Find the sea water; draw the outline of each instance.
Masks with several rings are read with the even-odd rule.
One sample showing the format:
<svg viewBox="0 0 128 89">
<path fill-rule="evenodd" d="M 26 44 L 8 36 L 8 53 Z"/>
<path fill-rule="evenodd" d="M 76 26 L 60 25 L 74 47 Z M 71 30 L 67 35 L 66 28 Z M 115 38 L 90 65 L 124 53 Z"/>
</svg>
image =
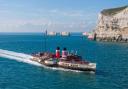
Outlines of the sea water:
<svg viewBox="0 0 128 89">
<path fill-rule="evenodd" d="M 128 89 L 128 44 L 126 43 L 115 43 L 101 42 L 97 42 L 89 40 L 85 37 L 83 37 L 79 34 L 77 33 L 72 35 L 68 37 L 54 36 L 48 36 L 44 39 L 45 37 L 40 33 L 4 33 L 0 33 L 0 49 L 8 50 L 22 53 L 31 55 L 33 53 L 42 52 L 40 51 L 45 51 L 45 43 L 46 45 L 46 51 L 55 52 L 56 47 L 59 46 L 62 50 L 65 46 L 70 52 L 77 51 L 78 54 L 82 56 L 84 60 L 86 60 L 97 63 L 97 66 L 96 73 L 89 73 L 69 71 L 52 69 L 41 67 L 36 66 L 29 64 L 13 60 L 9 60 L 9 58 L 4 58 L 0 57 L 0 89 Z"/>
</svg>

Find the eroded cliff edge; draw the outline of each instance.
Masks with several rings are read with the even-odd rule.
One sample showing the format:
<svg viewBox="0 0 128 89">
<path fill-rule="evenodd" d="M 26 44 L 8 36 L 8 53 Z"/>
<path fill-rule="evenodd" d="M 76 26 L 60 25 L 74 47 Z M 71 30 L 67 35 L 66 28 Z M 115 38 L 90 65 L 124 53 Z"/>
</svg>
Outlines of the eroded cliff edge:
<svg viewBox="0 0 128 89">
<path fill-rule="evenodd" d="M 98 17 L 98 22 L 95 30 L 94 31 L 95 36 L 95 40 L 100 41 L 106 41 L 121 42 L 128 42 L 128 6 L 124 6 L 122 7 L 115 8 L 109 9 L 105 9 L 102 11 L 101 12 Z"/>
</svg>

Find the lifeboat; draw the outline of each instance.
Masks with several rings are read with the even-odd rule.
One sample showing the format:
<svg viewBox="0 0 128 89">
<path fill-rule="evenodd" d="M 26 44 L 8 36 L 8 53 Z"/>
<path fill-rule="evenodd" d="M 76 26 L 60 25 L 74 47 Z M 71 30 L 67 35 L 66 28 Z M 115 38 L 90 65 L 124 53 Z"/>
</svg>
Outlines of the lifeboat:
<svg viewBox="0 0 128 89">
<path fill-rule="evenodd" d="M 44 61 L 44 65 L 51 66 L 49 67 L 54 67 L 58 65 L 57 62 L 57 60 L 52 58 L 49 59 Z"/>
</svg>

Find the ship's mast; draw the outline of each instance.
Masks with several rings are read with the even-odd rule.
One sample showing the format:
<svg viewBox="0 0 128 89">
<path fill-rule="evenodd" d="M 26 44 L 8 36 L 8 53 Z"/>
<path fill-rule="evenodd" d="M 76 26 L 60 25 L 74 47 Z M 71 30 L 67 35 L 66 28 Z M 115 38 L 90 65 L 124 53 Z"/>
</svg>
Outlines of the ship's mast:
<svg viewBox="0 0 128 89">
<path fill-rule="evenodd" d="M 47 28 L 46 31 L 44 33 L 44 47 L 46 53 L 47 50 L 46 42 L 47 34 Z"/>
</svg>

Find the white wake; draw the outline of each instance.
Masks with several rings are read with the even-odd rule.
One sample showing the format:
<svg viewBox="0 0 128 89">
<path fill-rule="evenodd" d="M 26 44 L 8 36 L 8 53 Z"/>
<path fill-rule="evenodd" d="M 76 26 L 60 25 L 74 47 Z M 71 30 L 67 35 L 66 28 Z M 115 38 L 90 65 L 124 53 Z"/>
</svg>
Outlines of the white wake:
<svg viewBox="0 0 128 89">
<path fill-rule="evenodd" d="M 38 66 L 40 66 L 42 65 L 37 62 L 32 61 L 29 59 L 34 58 L 30 55 L 24 54 L 25 53 L 20 53 L 12 51 L 11 51 L 0 49 L 0 57 L 7 58 L 13 60 L 15 60 L 21 62 L 27 63 Z"/>
<path fill-rule="evenodd" d="M 55 70 L 69 71 L 80 72 L 82 71 L 71 70 L 69 69 L 57 68 L 54 67 L 50 68 L 52 67 L 47 67 L 43 65 L 42 65 L 39 63 L 31 60 L 29 59 L 34 58 L 32 56 L 24 53 L 20 53 L 12 51 L 11 51 L 0 49 L 0 57 L 7 58 L 12 60 L 16 60 L 17 61 L 26 63 L 31 64 L 37 66 L 39 66 L 52 69 Z"/>
</svg>

